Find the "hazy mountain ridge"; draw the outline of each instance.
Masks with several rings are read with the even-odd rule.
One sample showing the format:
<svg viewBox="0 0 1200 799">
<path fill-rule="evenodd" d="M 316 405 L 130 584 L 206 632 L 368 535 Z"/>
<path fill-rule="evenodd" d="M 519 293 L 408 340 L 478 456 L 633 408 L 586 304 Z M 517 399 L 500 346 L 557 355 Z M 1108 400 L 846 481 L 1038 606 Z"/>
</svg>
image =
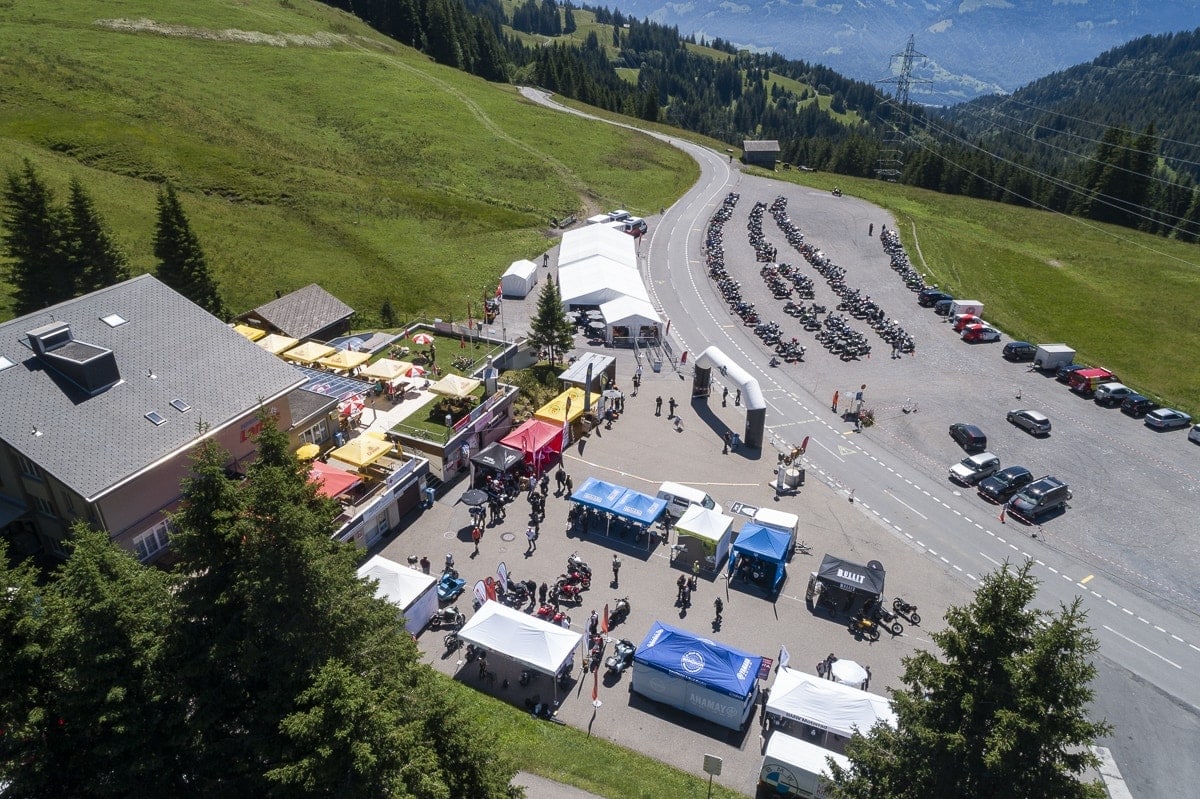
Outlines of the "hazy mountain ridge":
<svg viewBox="0 0 1200 799">
<path fill-rule="evenodd" d="M 685 3 L 664 3 L 659 0 L 621 0 L 618 7 L 626 14 L 677 26 L 682 34 L 722 38 L 748 49 L 772 49 L 786 56 L 819 63 L 857 80 L 876 81 L 891 76 L 900 64 L 892 56 L 902 52 L 911 33 L 916 50 L 928 57 L 915 62 L 912 99 L 931 104 L 951 104 L 986 94 L 1010 92 L 1038 78 L 1092 60 L 1105 51 L 1144 35 L 1189 30 L 1200 25 L 1200 4 L 1194 0 L 1163 0 L 1154 3 L 1137 0 L 925 0 L 922 4 L 900 0 L 748 0 L 697 0 Z"/>
</svg>

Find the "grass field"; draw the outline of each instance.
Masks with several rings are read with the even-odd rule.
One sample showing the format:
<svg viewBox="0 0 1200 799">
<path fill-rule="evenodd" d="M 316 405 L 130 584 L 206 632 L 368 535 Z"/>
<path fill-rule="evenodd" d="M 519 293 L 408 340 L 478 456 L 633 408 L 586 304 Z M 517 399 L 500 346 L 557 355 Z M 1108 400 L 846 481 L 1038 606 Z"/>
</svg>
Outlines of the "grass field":
<svg viewBox="0 0 1200 799">
<path fill-rule="evenodd" d="M 163 180 L 174 182 L 233 311 L 245 310 L 273 298 L 274 294 L 318 281 L 372 322 L 385 298 L 404 316 L 466 317 L 466 301 L 491 290 L 512 259 L 535 256 L 549 247 L 548 219 L 602 207 L 626 207 L 642 215 L 669 203 L 696 179 L 696 164 L 681 154 L 642 135 L 543 111 L 526 102 L 509 86 L 494 85 L 432 64 L 421 55 L 390 43 L 347 15 L 305 0 L 284 4 L 267 0 L 133 0 L 112 7 L 79 0 L 50 4 L 16 4 L 6 9 L 0 37 L 0 172 L 15 170 L 29 157 L 61 198 L 72 175 L 84 182 L 138 272 L 151 270 L 155 195 Z M 106 11 L 140 23 L 119 25 L 97 19 Z"/>
<path fill-rule="evenodd" d="M 1078 361 L 1110 368 L 1134 389 L 1200 417 L 1200 371 L 1196 367 L 1200 338 L 1200 247 L 1120 228 L 1042 211 L 948 195 L 872 180 L 858 180 L 839 175 L 782 170 L 773 176 L 827 190 L 838 184 L 847 195 L 859 196 L 889 210 L 895 217 L 910 260 L 950 293 L 984 301 L 987 319 L 1015 338 L 1038 342 L 1065 342 L 1076 349 Z"/>
</svg>

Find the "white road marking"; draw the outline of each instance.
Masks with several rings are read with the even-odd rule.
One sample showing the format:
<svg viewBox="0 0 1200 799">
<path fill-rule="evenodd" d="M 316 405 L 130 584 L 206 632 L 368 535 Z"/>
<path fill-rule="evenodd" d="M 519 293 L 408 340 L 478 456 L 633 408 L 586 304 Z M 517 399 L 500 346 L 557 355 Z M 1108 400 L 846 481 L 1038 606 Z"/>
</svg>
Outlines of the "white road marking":
<svg viewBox="0 0 1200 799">
<path fill-rule="evenodd" d="M 1106 748 L 1093 745 L 1092 750 L 1100 761 L 1098 770 L 1105 785 L 1109 799 L 1134 799 L 1131 794 L 1110 751 Z"/>
<path fill-rule="evenodd" d="M 1164 662 L 1182 671 L 1182 667 L 1169 659 L 1141 644 L 1133 639 L 1118 632 L 1107 625 L 1103 625 L 1103 628 L 1152 655 L 1158 658 Z"/>
</svg>

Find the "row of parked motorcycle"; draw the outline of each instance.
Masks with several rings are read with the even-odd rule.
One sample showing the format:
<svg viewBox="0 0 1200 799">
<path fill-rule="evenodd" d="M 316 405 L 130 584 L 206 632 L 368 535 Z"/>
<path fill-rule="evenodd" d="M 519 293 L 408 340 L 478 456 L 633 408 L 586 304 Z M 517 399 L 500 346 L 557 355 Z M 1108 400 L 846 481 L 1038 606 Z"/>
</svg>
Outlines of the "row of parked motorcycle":
<svg viewBox="0 0 1200 799">
<path fill-rule="evenodd" d="M 899 275 L 910 290 L 917 293 L 929 287 L 924 278 L 912 265 L 895 230 L 888 230 L 884 228 L 880 234 L 880 239 L 885 252 L 890 257 L 890 267 Z"/>
<path fill-rule="evenodd" d="M 878 641 L 881 635 L 881 629 L 886 629 L 893 637 L 903 634 L 903 626 L 898 619 L 902 618 L 914 626 L 920 625 L 921 620 L 917 606 L 909 603 L 899 596 L 893 600 L 891 611 L 880 600 L 870 603 L 863 611 L 853 616 L 848 623 L 848 631 L 870 641 Z"/>
</svg>

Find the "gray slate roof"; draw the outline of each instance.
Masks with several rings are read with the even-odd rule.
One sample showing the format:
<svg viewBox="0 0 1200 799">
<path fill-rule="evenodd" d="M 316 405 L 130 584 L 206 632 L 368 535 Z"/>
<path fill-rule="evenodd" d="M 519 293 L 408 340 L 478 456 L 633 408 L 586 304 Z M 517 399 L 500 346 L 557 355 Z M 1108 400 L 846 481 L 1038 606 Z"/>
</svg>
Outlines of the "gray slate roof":
<svg viewBox="0 0 1200 799">
<path fill-rule="evenodd" d="M 286 335 L 303 340 L 332 325 L 349 318 L 354 314 L 354 310 L 318 285 L 314 283 L 256 308 L 242 317 L 247 319 L 260 318 Z"/>
<path fill-rule="evenodd" d="M 775 153 L 780 152 L 780 147 L 777 140 L 743 140 L 743 152 L 752 152 Z"/>
<path fill-rule="evenodd" d="M 204 421 L 213 431 L 302 383 L 304 378 L 288 364 L 252 343 L 222 322 L 148 274 L 0 325 L 0 355 L 17 364 L 0 372 L 0 438 L 85 498 L 94 498 L 160 460 L 192 445 L 198 438 L 197 423 Z M 28 347 L 25 333 L 52 322 L 68 322 L 74 339 L 113 350 L 122 381 L 92 396 L 47 366 Z M 112 328 L 101 318 L 116 313 L 128 322 Z M 144 416 L 154 410 L 167 421 L 156 426 Z M 169 403 L 181 398 L 191 409 L 182 413 Z"/>
</svg>

